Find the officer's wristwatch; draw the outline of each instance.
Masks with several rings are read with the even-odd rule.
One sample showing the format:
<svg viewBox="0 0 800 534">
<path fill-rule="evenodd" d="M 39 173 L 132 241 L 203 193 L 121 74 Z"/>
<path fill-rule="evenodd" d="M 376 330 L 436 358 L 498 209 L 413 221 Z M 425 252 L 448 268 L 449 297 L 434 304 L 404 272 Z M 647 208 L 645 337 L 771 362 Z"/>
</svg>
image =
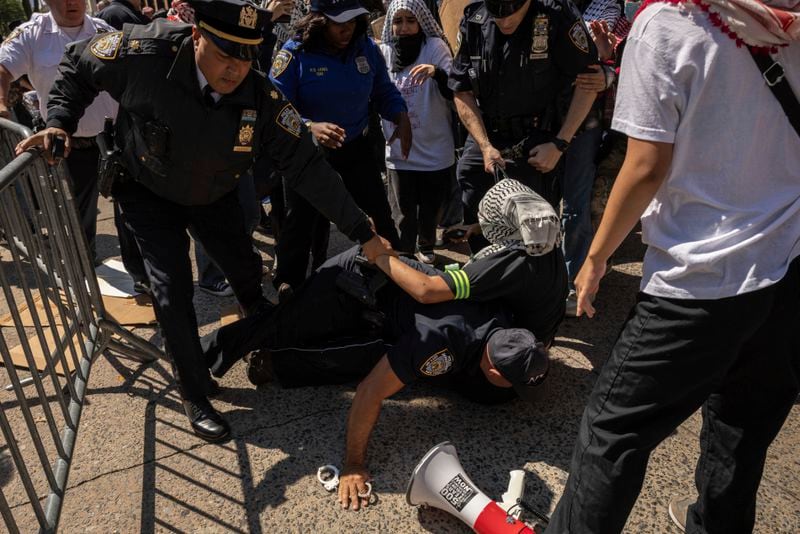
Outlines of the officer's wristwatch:
<svg viewBox="0 0 800 534">
<path fill-rule="evenodd" d="M 564 153 L 569 148 L 570 144 L 569 142 L 557 137 L 552 138 L 552 142 L 560 152 Z"/>
</svg>

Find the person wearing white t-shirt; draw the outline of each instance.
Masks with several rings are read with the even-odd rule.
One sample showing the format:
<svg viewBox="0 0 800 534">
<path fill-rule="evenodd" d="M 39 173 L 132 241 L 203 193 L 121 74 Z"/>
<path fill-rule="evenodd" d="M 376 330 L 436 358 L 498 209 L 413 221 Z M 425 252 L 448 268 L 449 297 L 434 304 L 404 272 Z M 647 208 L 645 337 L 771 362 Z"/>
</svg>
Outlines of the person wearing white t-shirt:
<svg viewBox="0 0 800 534">
<path fill-rule="evenodd" d="M 422 0 L 393 0 L 388 9 L 380 48 L 389 70 L 389 77 L 401 93 L 407 105 L 415 142 L 407 158 L 403 156 L 399 142 L 388 143 L 386 149 L 386 163 L 393 214 L 399 233 L 398 251 L 412 256 L 418 248 L 417 258 L 426 263 L 433 263 L 436 228 L 440 209 L 449 191 L 451 174 L 455 163 L 451 105 L 453 94 L 447 87 L 447 79 L 452 63 L 452 56 L 441 29 Z M 394 128 L 393 123 L 383 120 L 385 138 L 390 138 Z"/>
<path fill-rule="evenodd" d="M 672 499 L 668 516 L 687 532 L 751 533 L 755 522 L 756 498 L 768 447 L 782 427 L 800 389 L 800 139 L 748 50 L 781 64 L 789 93 L 800 97 L 800 3 L 796 0 L 731 0 L 649 1 L 636 17 L 624 52 L 613 127 L 629 137 L 627 154 L 586 260 L 575 281 L 578 297 L 578 315 L 596 313 L 591 303 L 611 255 L 641 217 L 643 241 L 647 246 L 639 297 L 588 400 L 580 426 L 566 486 L 546 533 L 620 533 L 641 489 L 651 451 L 697 410 L 702 407 L 701 451 L 695 475 L 697 497 Z"/>
<path fill-rule="evenodd" d="M 48 0 L 49 13 L 36 13 L 30 20 L 16 28 L 0 46 L 0 117 L 9 118 L 6 98 L 12 81 L 27 75 L 38 95 L 42 120 L 47 120 L 48 95 L 57 75 L 58 67 L 68 43 L 88 39 L 99 33 L 113 31 L 112 27 L 101 20 L 85 15 L 85 2 L 72 0 Z M 93 138 L 102 131 L 105 117 L 116 118 L 117 104 L 107 93 L 102 93 L 86 111 L 78 126 L 72 145 L 72 156 L 65 161 L 73 184 L 76 203 L 92 257 L 94 257 L 98 195 L 97 184 L 97 167 L 99 152 Z"/>
</svg>

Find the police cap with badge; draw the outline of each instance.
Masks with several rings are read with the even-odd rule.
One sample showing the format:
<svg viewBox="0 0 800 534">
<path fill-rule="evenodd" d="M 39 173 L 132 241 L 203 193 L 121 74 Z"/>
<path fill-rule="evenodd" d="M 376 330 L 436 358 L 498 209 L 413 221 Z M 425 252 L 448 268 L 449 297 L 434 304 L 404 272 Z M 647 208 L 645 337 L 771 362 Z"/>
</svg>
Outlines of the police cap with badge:
<svg viewBox="0 0 800 534">
<path fill-rule="evenodd" d="M 248 1 L 242 0 L 191 0 L 191 4 L 195 11 L 195 22 L 202 34 L 209 39 L 225 53 L 238 59 L 247 60 L 253 60 L 259 57 L 260 53 L 259 45 L 263 42 L 263 31 L 269 16 L 268 12 Z"/>
<path fill-rule="evenodd" d="M 483 0 L 486 8 L 490 15 L 495 18 L 504 18 L 509 16 L 521 9 L 527 0 Z"/>
</svg>

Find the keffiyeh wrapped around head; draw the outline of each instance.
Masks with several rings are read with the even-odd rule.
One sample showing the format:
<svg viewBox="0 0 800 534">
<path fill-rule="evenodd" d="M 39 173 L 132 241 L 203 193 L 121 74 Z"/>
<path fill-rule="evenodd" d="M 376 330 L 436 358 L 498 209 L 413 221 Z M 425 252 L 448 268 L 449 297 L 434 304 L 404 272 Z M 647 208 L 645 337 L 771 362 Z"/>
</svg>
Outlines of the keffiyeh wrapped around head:
<svg viewBox="0 0 800 534">
<path fill-rule="evenodd" d="M 436 21 L 428 8 L 422 0 L 392 0 L 387 10 L 381 38 L 381 42 L 388 43 L 392 41 L 392 22 L 398 10 L 406 10 L 414 14 L 420 26 L 421 32 L 428 37 L 437 37 L 447 42 L 442 29 Z"/>
<path fill-rule="evenodd" d="M 477 259 L 510 247 L 524 247 L 528 255 L 537 256 L 549 253 L 560 243 L 561 231 L 559 218 L 552 206 L 537 193 L 517 180 L 505 177 L 489 190 L 479 204 L 478 217 L 483 236 L 493 244 L 481 250 L 474 258 Z"/>
</svg>

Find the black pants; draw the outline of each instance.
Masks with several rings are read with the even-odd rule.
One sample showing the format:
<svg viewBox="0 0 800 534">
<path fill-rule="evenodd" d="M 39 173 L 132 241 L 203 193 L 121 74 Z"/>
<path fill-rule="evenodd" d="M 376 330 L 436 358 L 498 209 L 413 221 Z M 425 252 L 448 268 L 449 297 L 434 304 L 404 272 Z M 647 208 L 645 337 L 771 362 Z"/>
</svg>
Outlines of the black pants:
<svg viewBox="0 0 800 534">
<path fill-rule="evenodd" d="M 132 232 L 142 254 L 152 289 L 155 312 L 162 330 L 167 350 L 172 359 L 183 397 L 189 399 L 196 399 L 208 395 L 211 385 L 198 337 L 198 325 L 192 301 L 193 293 L 192 274 L 187 230 L 191 229 L 229 281 L 239 302 L 246 311 L 255 311 L 263 305 L 264 299 L 261 288 L 261 258 L 253 249 L 251 240 L 246 235 L 241 208 L 235 191 L 208 205 L 198 206 L 182 206 L 159 197 L 135 181 L 116 186 L 114 192 L 125 218 L 125 223 Z"/>
<path fill-rule="evenodd" d="M 94 261 L 96 256 L 96 247 L 95 240 L 96 234 L 98 199 L 98 171 L 99 149 L 93 144 L 84 148 L 76 148 L 71 151 L 70 155 L 65 161 L 72 181 L 73 191 L 81 225 L 84 232 L 89 249 L 90 260 Z"/>
<path fill-rule="evenodd" d="M 695 471 L 698 501 L 689 510 L 686 533 L 752 533 L 755 517 L 755 502 L 767 451 L 797 399 L 800 380 L 800 259 L 796 259 L 781 282 L 761 290 L 721 300 L 679 300 L 640 295 L 588 400 L 580 426 L 565 490 L 546 532 L 583 534 L 620 532 L 640 491 L 651 451 L 696 410 L 702 406 L 701 454 Z"/>
<path fill-rule="evenodd" d="M 440 212 L 449 190 L 452 166 L 441 170 L 431 171 L 387 170 L 389 181 L 390 193 L 389 197 L 393 215 L 399 234 L 398 252 L 413 254 L 419 245 L 421 251 L 432 251 L 436 238 L 436 228 Z"/>
<path fill-rule="evenodd" d="M 479 203 L 485 194 L 495 183 L 494 176 L 485 172 L 482 153 L 473 138 L 469 136 L 466 141 L 462 155 L 458 162 L 457 169 L 458 181 L 462 191 L 463 213 L 464 224 L 471 224 L 479 222 L 477 216 Z M 552 205 L 558 213 L 560 209 L 561 194 L 560 189 L 560 182 L 563 171 L 563 162 L 559 163 L 553 171 L 543 174 L 532 167 L 527 163 L 527 159 L 520 159 L 506 165 L 506 173 L 511 177 L 530 187 Z M 470 237 L 469 244 L 473 253 L 477 252 L 490 243 L 481 235 Z M 513 146 L 518 140 L 499 138 L 491 138 L 492 144 L 499 150 Z"/>
<path fill-rule="evenodd" d="M 393 246 L 397 247 L 399 239 L 391 217 L 391 212 L 387 197 L 369 139 L 365 136 L 360 136 L 338 149 L 326 151 L 328 162 L 341 176 L 346 188 L 360 208 L 373 219 L 378 233 L 392 242 Z M 313 243 L 315 252 L 323 251 L 323 233 L 328 234 L 329 222 L 321 223 L 321 216 L 311 205 L 298 195 L 286 193 L 287 214 L 276 250 L 278 261 L 278 269 L 273 283 L 277 286 L 284 282 L 296 287 L 305 279 L 308 266 L 309 253 Z M 327 249 L 327 240 L 324 240 L 324 249 Z M 315 263 L 322 264 L 315 257 Z"/>
<path fill-rule="evenodd" d="M 94 259 L 96 255 L 95 241 L 98 203 L 98 167 L 99 151 L 96 145 L 92 145 L 85 148 L 73 149 L 69 157 L 65 160 L 73 183 L 74 193 L 81 224 L 89 246 L 90 258 Z M 128 272 L 135 281 L 146 282 L 147 278 L 140 252 L 134 241 L 133 236 L 121 221 L 121 215 L 115 202 L 114 207 L 114 219 L 117 230 L 123 264 Z"/>
<path fill-rule="evenodd" d="M 142 256 L 133 234 L 125 223 L 123 214 L 119 206 L 119 202 L 114 201 L 113 205 L 114 213 L 114 221 L 118 236 L 121 258 L 126 270 L 135 282 L 144 283 L 148 283 L 148 279 Z"/>
</svg>

